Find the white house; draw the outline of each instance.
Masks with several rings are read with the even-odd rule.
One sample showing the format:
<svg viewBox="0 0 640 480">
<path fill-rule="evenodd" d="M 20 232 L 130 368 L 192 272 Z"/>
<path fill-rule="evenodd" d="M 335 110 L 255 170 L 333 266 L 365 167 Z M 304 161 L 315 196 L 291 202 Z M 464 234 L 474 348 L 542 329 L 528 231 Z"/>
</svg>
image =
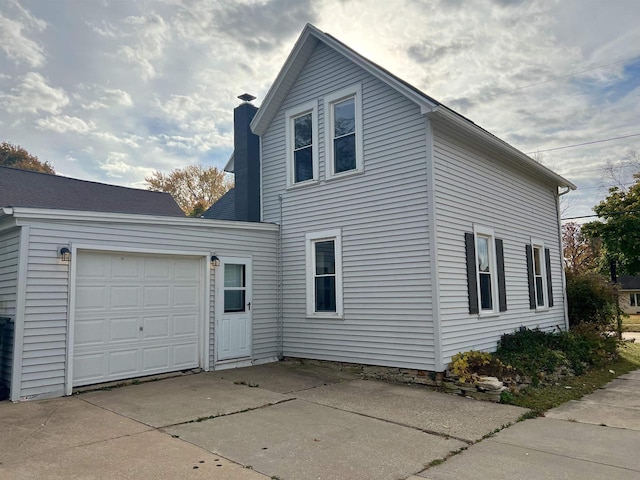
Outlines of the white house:
<svg viewBox="0 0 640 480">
<path fill-rule="evenodd" d="M 567 327 L 559 222 L 559 197 L 576 186 L 311 25 L 307 25 L 259 109 L 247 102 L 234 109 L 234 152 L 226 168 L 236 175 L 236 186 L 200 219 L 172 219 L 138 214 L 86 213 L 3 208 L 1 239 L 13 238 L 12 248 L 3 248 L 1 263 L 14 251 L 17 285 L 12 316 L 15 324 L 11 386 L 12 399 L 68 393 L 77 385 L 188 368 L 223 368 L 294 357 L 442 372 L 454 353 L 471 349 L 494 349 L 501 335 L 521 327 L 549 329 Z M 164 299 L 156 280 L 173 292 L 175 315 L 162 325 L 181 333 L 182 317 L 195 326 L 183 350 L 159 327 L 162 340 L 156 356 L 144 319 L 158 315 L 154 299 Z M 137 319 L 122 327 L 123 340 L 108 335 L 121 306 Z M 109 292 L 138 291 L 125 306 L 109 301 Z M 133 275 L 118 269 L 122 262 L 139 265 Z M 59 259 L 59 245 L 70 248 L 71 260 Z M 186 352 L 184 364 L 171 357 L 170 350 Z M 210 256 L 220 257 L 222 265 L 211 266 Z M 176 292 L 184 292 L 186 314 Z M 112 365 L 124 365 L 114 375 Z"/>
</svg>

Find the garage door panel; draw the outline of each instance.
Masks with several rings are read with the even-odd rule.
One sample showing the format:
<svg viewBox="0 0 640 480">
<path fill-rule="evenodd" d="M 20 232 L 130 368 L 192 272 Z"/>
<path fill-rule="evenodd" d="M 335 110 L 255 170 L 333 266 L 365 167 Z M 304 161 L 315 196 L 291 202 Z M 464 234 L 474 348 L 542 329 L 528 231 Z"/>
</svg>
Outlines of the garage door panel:
<svg viewBox="0 0 640 480">
<path fill-rule="evenodd" d="M 173 333 L 174 337 L 186 336 L 193 335 L 197 335 L 198 318 L 196 313 L 192 314 L 186 315 L 175 315 L 173 318 Z"/>
<path fill-rule="evenodd" d="M 110 293 L 109 298 L 109 305 L 110 309 L 122 309 L 133 308 L 135 309 L 140 308 L 139 291 L 139 287 L 135 285 L 126 285 L 122 286 L 112 286 L 108 289 Z"/>
<path fill-rule="evenodd" d="M 94 320 L 88 320 L 76 321 L 74 333 L 75 337 L 74 344 L 80 346 L 105 343 L 104 322 L 99 319 Z"/>
<path fill-rule="evenodd" d="M 134 375 L 139 371 L 138 358 L 138 348 L 131 348 L 131 349 L 112 352 L 109 353 L 109 363 L 107 379 L 111 379 L 112 378 L 130 374 Z"/>
<path fill-rule="evenodd" d="M 101 353 L 84 354 L 74 355 L 73 368 L 74 376 L 74 380 L 79 381 L 86 381 L 101 377 L 108 363 L 107 354 L 103 352 Z"/>
<path fill-rule="evenodd" d="M 190 280 L 196 282 L 200 281 L 199 275 L 199 271 L 198 260 L 193 259 L 189 259 L 179 263 L 175 263 L 174 268 L 174 279 L 184 281 L 188 281 Z"/>
<path fill-rule="evenodd" d="M 75 299 L 75 333 L 73 367 L 73 384 L 76 386 L 198 367 L 200 355 L 200 323 L 202 317 L 203 267 L 201 259 L 150 255 L 79 251 L 77 257 Z"/>
<path fill-rule="evenodd" d="M 190 344 L 180 345 L 175 345 L 173 348 L 173 361 L 176 366 L 183 366 L 186 368 L 195 361 L 197 361 L 197 357 L 198 353 L 197 346 L 194 342 Z"/>
<path fill-rule="evenodd" d="M 173 307 L 188 307 L 195 308 L 198 306 L 199 290 L 199 285 L 194 285 L 192 286 L 178 286 L 174 287 L 174 296 Z"/>
<path fill-rule="evenodd" d="M 155 347 L 151 347 L 143 348 L 142 352 L 143 364 L 143 371 L 146 371 L 162 369 L 168 369 L 170 362 L 170 350 L 169 346 L 159 346 Z"/>
<path fill-rule="evenodd" d="M 171 277 L 170 261 L 166 260 L 159 261 L 156 259 L 144 259 L 144 274 L 143 278 L 146 280 L 165 280 L 169 281 Z"/>
<path fill-rule="evenodd" d="M 129 341 L 137 341 L 139 329 L 138 325 L 139 321 L 139 317 L 130 317 L 126 318 L 113 318 L 108 320 L 109 330 L 109 342 L 113 343 Z"/>
<path fill-rule="evenodd" d="M 140 276 L 140 259 L 133 256 L 131 256 L 104 254 L 106 258 L 111 260 L 111 278 L 120 280 L 133 279 L 138 279 Z"/>
<path fill-rule="evenodd" d="M 160 308 L 164 307 L 167 308 L 171 306 L 171 290 L 170 286 L 148 286 L 143 288 L 143 308 Z"/>
<path fill-rule="evenodd" d="M 78 280 L 97 279 L 103 279 L 109 276 L 110 264 L 105 262 L 104 259 L 98 256 L 95 256 L 90 258 L 83 258 L 83 262 L 77 265 L 76 277 Z"/>
<path fill-rule="evenodd" d="M 107 303 L 107 289 L 103 286 L 76 286 L 76 310 L 80 311 L 89 310 L 105 310 Z"/>
<path fill-rule="evenodd" d="M 151 316 L 143 317 L 142 321 L 143 323 L 143 339 L 147 339 L 170 338 L 170 317 L 166 315 L 163 316 Z"/>
</svg>

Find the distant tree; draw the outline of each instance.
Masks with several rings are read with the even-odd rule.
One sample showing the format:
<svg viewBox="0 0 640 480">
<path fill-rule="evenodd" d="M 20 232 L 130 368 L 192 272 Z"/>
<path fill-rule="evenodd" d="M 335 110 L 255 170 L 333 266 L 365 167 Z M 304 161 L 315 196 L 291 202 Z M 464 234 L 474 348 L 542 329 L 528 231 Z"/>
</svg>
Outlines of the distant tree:
<svg viewBox="0 0 640 480">
<path fill-rule="evenodd" d="M 193 217 L 202 215 L 213 203 L 233 187 L 233 182 L 227 179 L 224 172 L 214 167 L 205 168 L 201 165 L 192 165 L 180 169 L 176 169 L 167 175 L 157 171 L 150 176 L 145 178 L 149 190 L 165 192 L 171 194 L 185 214 Z"/>
<path fill-rule="evenodd" d="M 19 169 L 28 170 L 50 174 L 55 174 L 53 166 L 47 161 L 43 162 L 38 159 L 38 157 L 30 154 L 22 147 L 6 142 L 2 142 L 0 145 L 0 166 L 5 166 Z"/>
<path fill-rule="evenodd" d="M 603 254 L 607 261 L 616 263 L 618 267 L 618 272 L 633 275 L 640 273 L 640 172 L 633 175 L 636 182 L 624 191 L 619 187 L 610 187 L 608 196 L 593 209 L 601 220 L 588 223 L 582 226 L 582 233 L 589 238 L 598 238 L 602 239 Z"/>
<path fill-rule="evenodd" d="M 576 275 L 596 270 L 599 264 L 600 248 L 600 244 L 599 239 L 588 239 L 582 234 L 580 225 L 574 222 L 570 222 L 562 225 L 562 235 L 563 251 L 565 270 L 569 273 Z"/>
</svg>

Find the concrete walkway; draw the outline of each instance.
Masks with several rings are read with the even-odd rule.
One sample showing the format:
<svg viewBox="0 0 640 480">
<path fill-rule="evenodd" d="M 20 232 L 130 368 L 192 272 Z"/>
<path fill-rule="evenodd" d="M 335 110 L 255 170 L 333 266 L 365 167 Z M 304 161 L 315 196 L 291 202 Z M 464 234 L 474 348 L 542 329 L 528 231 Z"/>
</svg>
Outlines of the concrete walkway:
<svg viewBox="0 0 640 480">
<path fill-rule="evenodd" d="M 620 377 L 594 393 L 576 401 L 571 401 L 547 412 L 545 418 L 527 420 L 512 426 L 452 457 L 442 464 L 425 470 L 413 479 L 472 479 L 483 478 L 495 480 L 505 479 L 612 479 L 640 479 L 640 456 L 638 452 L 640 445 L 640 370 Z"/>
<path fill-rule="evenodd" d="M 296 363 L 282 362 L 244 369 L 184 376 L 124 387 L 85 393 L 71 397 L 14 404 L 0 402 L 0 479 L 153 479 L 232 479 L 253 480 L 273 478 L 292 480 L 365 479 L 369 480 L 404 479 L 424 470 L 431 463 L 447 457 L 497 429 L 515 422 L 526 410 L 516 407 L 486 403 L 435 392 L 423 388 L 360 380 L 358 376 L 323 368 L 302 366 Z"/>
</svg>

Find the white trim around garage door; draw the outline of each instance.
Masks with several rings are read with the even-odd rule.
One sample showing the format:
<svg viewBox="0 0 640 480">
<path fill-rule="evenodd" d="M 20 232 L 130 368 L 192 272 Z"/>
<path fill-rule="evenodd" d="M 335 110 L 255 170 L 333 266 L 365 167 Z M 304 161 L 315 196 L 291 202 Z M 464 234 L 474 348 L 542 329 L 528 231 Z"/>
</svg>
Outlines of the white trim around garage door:
<svg viewBox="0 0 640 480">
<path fill-rule="evenodd" d="M 71 395 L 73 390 L 73 359 L 75 303 L 76 271 L 78 250 L 123 253 L 137 253 L 147 255 L 165 255 L 202 257 L 204 278 L 201 304 L 201 310 L 203 314 L 201 318 L 199 347 L 200 351 L 199 360 L 200 366 L 204 371 L 209 371 L 209 353 L 210 293 L 211 280 L 210 261 L 211 252 L 193 251 L 152 249 L 127 247 L 117 247 L 102 245 L 75 243 L 71 243 L 71 258 L 69 288 L 69 303 L 66 348 L 67 346 L 65 381 L 65 395 Z"/>
</svg>

